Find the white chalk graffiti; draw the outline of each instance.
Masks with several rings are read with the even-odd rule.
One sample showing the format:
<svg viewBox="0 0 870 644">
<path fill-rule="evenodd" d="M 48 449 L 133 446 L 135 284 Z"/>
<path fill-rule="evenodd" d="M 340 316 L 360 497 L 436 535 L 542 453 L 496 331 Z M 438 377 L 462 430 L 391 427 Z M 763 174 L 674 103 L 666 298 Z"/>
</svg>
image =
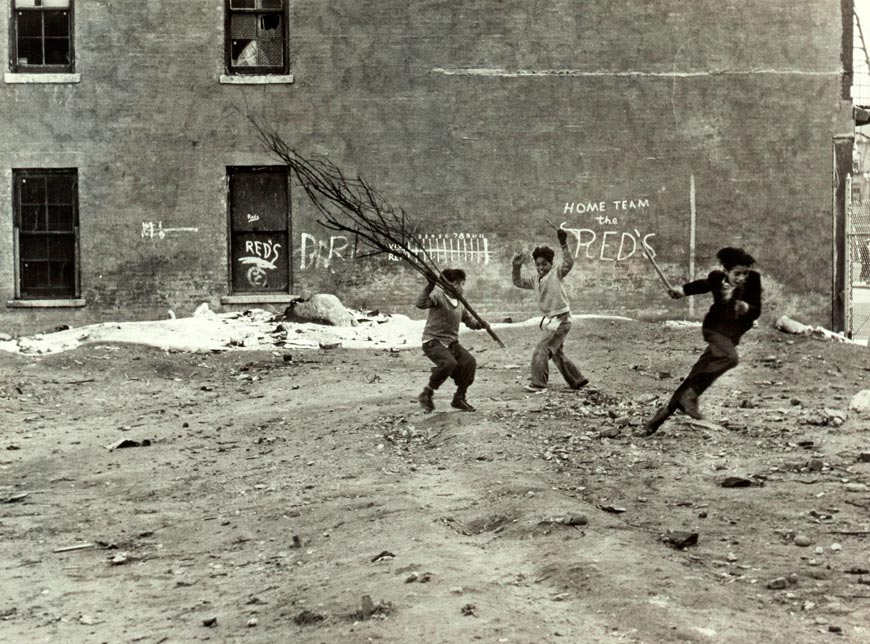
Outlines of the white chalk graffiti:
<svg viewBox="0 0 870 644">
<path fill-rule="evenodd" d="M 424 234 L 419 237 L 419 245 L 412 246 L 411 252 L 419 254 L 423 250 L 437 262 L 460 262 L 484 264 L 488 264 L 491 254 L 487 237 L 482 234 L 454 233 L 440 234 Z M 400 254 L 407 254 L 397 246 L 390 246 L 393 251 Z M 390 255 L 389 259 L 393 261 L 399 261 L 400 257 L 396 255 Z"/>
<path fill-rule="evenodd" d="M 250 285 L 259 288 L 264 288 L 268 286 L 269 271 L 278 270 L 275 262 L 279 259 L 281 245 L 270 241 L 245 241 L 245 252 L 250 255 L 238 258 L 238 262 L 247 267 L 245 278 Z"/>
<path fill-rule="evenodd" d="M 597 232 L 589 228 L 573 228 L 566 226 L 563 221 L 559 227 L 574 235 L 576 239 L 575 257 L 578 257 L 582 248 L 586 258 L 620 262 L 630 258 L 640 251 L 638 244 L 642 244 L 654 258 L 656 254 L 649 241 L 657 234 L 653 233 L 642 234 L 637 228 L 630 231 L 606 230 Z"/>
<path fill-rule="evenodd" d="M 154 222 L 150 221 L 148 222 L 142 222 L 141 237 L 153 239 L 155 236 L 159 239 L 164 239 L 167 234 L 181 232 L 198 232 L 198 227 L 171 227 L 164 228 L 161 221 Z"/>
<path fill-rule="evenodd" d="M 342 254 L 348 249 L 349 243 L 348 239 L 342 235 L 332 235 L 327 243 L 308 233 L 302 233 L 300 237 L 300 269 L 323 268 L 327 269 L 337 260 L 345 261 L 346 257 Z M 352 248 L 347 254 L 348 258 L 353 256 Z"/>
</svg>

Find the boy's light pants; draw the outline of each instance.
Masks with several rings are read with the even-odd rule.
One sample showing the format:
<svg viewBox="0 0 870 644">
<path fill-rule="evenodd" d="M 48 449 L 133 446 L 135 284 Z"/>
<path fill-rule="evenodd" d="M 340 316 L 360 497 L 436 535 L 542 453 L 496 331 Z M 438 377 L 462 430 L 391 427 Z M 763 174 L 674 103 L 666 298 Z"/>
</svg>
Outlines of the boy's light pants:
<svg viewBox="0 0 870 644">
<path fill-rule="evenodd" d="M 564 341 L 572 325 L 570 312 L 553 317 L 550 321 L 549 327 L 555 326 L 558 319 L 558 326 L 554 329 L 544 329 L 544 335 L 536 346 L 532 357 L 531 368 L 531 385 L 537 387 L 547 387 L 549 375 L 549 362 L 551 358 L 570 387 L 578 388 L 585 379 L 580 371 L 571 360 L 566 357 L 563 350 Z"/>
</svg>

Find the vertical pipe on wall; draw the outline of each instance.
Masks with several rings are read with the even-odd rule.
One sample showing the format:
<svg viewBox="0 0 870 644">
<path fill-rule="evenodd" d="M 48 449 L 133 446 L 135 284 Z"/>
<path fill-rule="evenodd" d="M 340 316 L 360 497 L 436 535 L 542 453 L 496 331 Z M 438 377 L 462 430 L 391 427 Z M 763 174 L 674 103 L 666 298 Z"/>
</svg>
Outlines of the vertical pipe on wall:
<svg viewBox="0 0 870 644">
<path fill-rule="evenodd" d="M 695 263 L 696 241 L 696 215 L 695 192 L 695 178 L 693 174 L 690 177 L 690 228 L 689 251 L 689 281 L 695 280 Z M 694 309 L 694 298 L 689 298 L 689 315 L 693 317 L 695 312 Z"/>
</svg>

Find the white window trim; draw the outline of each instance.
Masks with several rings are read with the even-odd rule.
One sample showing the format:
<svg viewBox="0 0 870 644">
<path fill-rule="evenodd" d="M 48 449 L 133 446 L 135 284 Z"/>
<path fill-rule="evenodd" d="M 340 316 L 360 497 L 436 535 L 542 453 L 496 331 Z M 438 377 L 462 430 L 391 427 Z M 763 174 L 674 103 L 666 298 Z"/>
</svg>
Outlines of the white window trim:
<svg viewBox="0 0 870 644">
<path fill-rule="evenodd" d="M 23 83 L 31 83 L 35 84 L 39 83 L 52 84 L 71 84 L 80 83 L 81 77 L 81 73 L 24 73 L 6 72 L 4 75 L 4 82 L 8 84 Z"/>
<path fill-rule="evenodd" d="M 267 303 L 284 304 L 288 304 L 299 296 L 286 293 L 254 294 L 243 294 L 223 295 L 220 300 L 222 304 L 232 305 L 237 304 L 263 304 Z"/>
<path fill-rule="evenodd" d="M 293 74 L 266 75 L 253 75 L 235 74 L 231 75 L 225 74 L 221 74 L 219 79 L 221 84 L 263 85 L 270 84 L 290 84 L 294 83 L 294 78 Z"/>
<path fill-rule="evenodd" d="M 6 305 L 10 308 L 80 308 L 86 306 L 86 300 L 82 298 L 72 298 L 70 299 L 25 299 L 7 300 Z"/>
</svg>

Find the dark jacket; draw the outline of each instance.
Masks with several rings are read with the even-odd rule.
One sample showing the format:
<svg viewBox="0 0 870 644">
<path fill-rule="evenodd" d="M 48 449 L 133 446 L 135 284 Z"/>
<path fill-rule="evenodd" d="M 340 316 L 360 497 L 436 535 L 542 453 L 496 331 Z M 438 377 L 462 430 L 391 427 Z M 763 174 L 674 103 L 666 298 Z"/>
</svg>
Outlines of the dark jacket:
<svg viewBox="0 0 870 644">
<path fill-rule="evenodd" d="M 722 289 L 726 281 L 726 273 L 720 270 L 713 270 L 706 278 L 683 284 L 683 291 L 687 296 L 712 292 L 714 301 L 703 321 L 703 328 L 723 334 L 736 342 L 743 334 L 751 328 L 753 323 L 761 315 L 761 295 L 762 291 L 760 274 L 755 271 L 750 271 L 743 286 L 735 288 L 730 298 L 726 299 Z M 738 299 L 749 304 L 749 309 L 746 313 L 738 314 L 735 309 L 735 303 Z"/>
</svg>

